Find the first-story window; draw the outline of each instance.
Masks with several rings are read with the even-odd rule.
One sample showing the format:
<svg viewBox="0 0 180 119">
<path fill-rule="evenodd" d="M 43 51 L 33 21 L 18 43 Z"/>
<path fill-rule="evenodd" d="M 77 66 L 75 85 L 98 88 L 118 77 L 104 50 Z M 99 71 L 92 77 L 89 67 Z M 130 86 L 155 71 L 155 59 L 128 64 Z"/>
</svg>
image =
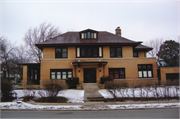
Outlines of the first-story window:
<svg viewBox="0 0 180 119">
<path fill-rule="evenodd" d="M 50 71 L 51 77 L 50 75 L 51 79 L 63 79 L 72 78 L 73 77 L 72 73 L 73 75 L 72 70 L 73 69 L 51 69 Z"/>
<path fill-rule="evenodd" d="M 114 79 L 125 79 L 125 68 L 109 68 L 109 77 L 110 77 Z"/>
<path fill-rule="evenodd" d="M 55 79 L 56 77 L 55 76 L 55 72 L 51 72 L 51 79 Z"/>
<path fill-rule="evenodd" d="M 152 69 L 152 64 L 139 64 L 138 67 L 138 74 L 139 78 L 152 78 L 153 76 L 153 71 L 152 73 L 153 67 Z"/>
</svg>

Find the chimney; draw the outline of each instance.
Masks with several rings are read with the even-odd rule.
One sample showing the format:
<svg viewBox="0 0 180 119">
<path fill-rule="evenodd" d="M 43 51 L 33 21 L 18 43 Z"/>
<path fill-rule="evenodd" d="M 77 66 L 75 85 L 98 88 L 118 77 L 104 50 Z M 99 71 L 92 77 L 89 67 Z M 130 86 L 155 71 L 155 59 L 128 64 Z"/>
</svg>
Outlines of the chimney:
<svg viewBox="0 0 180 119">
<path fill-rule="evenodd" d="M 115 33 L 117 36 L 121 36 L 121 31 L 120 27 L 118 27 L 115 29 Z"/>
</svg>

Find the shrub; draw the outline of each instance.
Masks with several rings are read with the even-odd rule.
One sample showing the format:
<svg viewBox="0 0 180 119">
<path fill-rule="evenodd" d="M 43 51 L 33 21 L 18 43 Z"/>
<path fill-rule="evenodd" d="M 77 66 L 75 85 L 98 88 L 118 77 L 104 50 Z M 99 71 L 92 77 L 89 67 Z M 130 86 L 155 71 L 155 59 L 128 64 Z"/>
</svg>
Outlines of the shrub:
<svg viewBox="0 0 180 119">
<path fill-rule="evenodd" d="M 43 88 L 44 86 L 44 89 L 39 91 L 38 94 L 42 97 L 40 98 L 35 99 L 36 102 L 56 102 L 63 103 L 67 102 L 67 99 L 63 97 L 57 97 L 57 96 L 59 92 L 59 91 L 63 90 L 67 88 L 67 85 L 66 85 L 61 82 L 59 82 L 55 80 L 53 81 L 44 83 Z"/>
<path fill-rule="evenodd" d="M 66 84 L 70 87 L 69 88 L 73 89 L 71 88 L 76 88 L 76 85 L 80 84 L 79 83 L 79 78 L 73 77 L 75 78 L 69 78 L 66 80 Z"/>
<path fill-rule="evenodd" d="M 125 97 L 126 95 L 129 96 L 127 93 L 128 90 L 127 89 L 128 86 L 127 83 L 123 82 L 117 82 L 117 83 L 113 81 L 106 81 L 105 84 L 105 90 L 106 88 L 108 92 L 112 95 L 115 100 L 117 99 L 117 93 L 120 93 L 122 97 Z"/>
<path fill-rule="evenodd" d="M 63 97 L 42 97 L 37 99 L 36 98 L 35 102 L 52 102 L 61 103 L 65 103 L 69 100 L 67 98 Z"/>
<path fill-rule="evenodd" d="M 104 83 L 108 81 L 112 81 L 115 80 L 111 77 L 107 76 L 105 77 L 101 77 L 101 84 L 106 84 Z"/>
<path fill-rule="evenodd" d="M 166 80 L 166 85 L 169 86 L 179 86 L 179 80 L 177 79 L 173 79 L 175 80 Z"/>
<path fill-rule="evenodd" d="M 2 95 L 1 101 L 12 101 L 14 99 L 13 94 L 14 94 L 13 90 L 13 86 L 12 83 L 9 82 L 4 80 L 1 80 L 1 97 Z"/>
<path fill-rule="evenodd" d="M 57 97 L 57 96 L 59 92 L 59 91 L 63 90 L 67 88 L 67 86 L 62 84 L 63 83 L 52 82 L 48 82 L 50 83 L 46 83 L 43 85 L 44 89 L 43 91 L 39 91 L 39 95 L 42 97 Z"/>
</svg>

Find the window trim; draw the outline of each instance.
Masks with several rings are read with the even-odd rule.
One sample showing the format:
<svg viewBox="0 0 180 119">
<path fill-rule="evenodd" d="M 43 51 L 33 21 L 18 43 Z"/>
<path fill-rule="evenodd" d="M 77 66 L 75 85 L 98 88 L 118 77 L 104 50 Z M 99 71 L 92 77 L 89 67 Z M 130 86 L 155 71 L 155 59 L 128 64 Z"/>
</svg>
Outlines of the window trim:
<svg viewBox="0 0 180 119">
<path fill-rule="evenodd" d="M 113 71 L 113 79 L 126 79 L 125 74 L 125 68 L 109 68 L 109 78 L 110 76 L 110 71 Z M 116 71 L 119 70 L 118 74 L 119 76 L 119 78 L 115 78 L 115 71 Z M 120 77 L 121 73 L 120 72 L 122 69 L 124 72 L 124 78 L 122 78 Z"/>
<path fill-rule="evenodd" d="M 68 58 L 68 48 L 66 47 L 56 47 L 55 50 L 55 58 Z M 60 52 L 61 57 L 57 57 L 56 49 L 61 49 L 61 54 Z M 62 49 L 66 49 L 67 50 L 66 55 L 66 57 L 62 57 L 63 55 Z"/>
<path fill-rule="evenodd" d="M 71 78 L 73 78 L 73 69 L 50 69 L 50 78 L 51 80 L 55 80 L 55 79 L 60 80 L 64 80 L 68 79 L 68 72 L 71 72 L 72 76 Z M 57 72 L 61 72 L 61 75 L 60 73 L 61 77 L 60 79 L 57 79 L 57 78 Z M 55 78 L 53 79 L 51 77 L 51 75 L 52 77 L 51 72 L 55 72 Z M 66 72 L 66 79 L 63 79 L 63 73 L 62 72 Z"/>
<path fill-rule="evenodd" d="M 138 64 L 138 78 L 153 78 L 153 65 L 151 64 Z M 147 71 L 151 71 L 151 77 L 149 76 L 149 72 Z M 139 76 L 139 73 L 141 72 L 142 77 Z M 147 77 L 144 76 L 144 73 L 146 72 Z M 139 68 L 139 66 L 142 66 L 142 68 Z M 143 66 L 146 66 L 146 68 L 143 68 Z M 151 68 L 148 68 L 148 66 L 151 66 Z"/>
<path fill-rule="evenodd" d="M 110 47 L 110 58 L 122 58 L 123 57 L 122 54 L 122 47 Z M 121 48 L 121 57 L 118 57 L 117 54 L 117 48 Z M 115 48 L 115 56 L 111 56 L 111 52 L 112 48 Z"/>
</svg>

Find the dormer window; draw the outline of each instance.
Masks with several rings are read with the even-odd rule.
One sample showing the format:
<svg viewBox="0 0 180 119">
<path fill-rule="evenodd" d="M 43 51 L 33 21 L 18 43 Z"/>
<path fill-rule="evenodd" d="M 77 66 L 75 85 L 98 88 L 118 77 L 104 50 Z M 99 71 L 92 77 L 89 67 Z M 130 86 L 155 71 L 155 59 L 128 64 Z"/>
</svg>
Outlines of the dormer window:
<svg viewBox="0 0 180 119">
<path fill-rule="evenodd" d="M 98 32 L 90 29 L 86 29 L 88 30 L 81 31 L 80 34 L 80 38 L 83 39 L 97 39 Z"/>
</svg>

